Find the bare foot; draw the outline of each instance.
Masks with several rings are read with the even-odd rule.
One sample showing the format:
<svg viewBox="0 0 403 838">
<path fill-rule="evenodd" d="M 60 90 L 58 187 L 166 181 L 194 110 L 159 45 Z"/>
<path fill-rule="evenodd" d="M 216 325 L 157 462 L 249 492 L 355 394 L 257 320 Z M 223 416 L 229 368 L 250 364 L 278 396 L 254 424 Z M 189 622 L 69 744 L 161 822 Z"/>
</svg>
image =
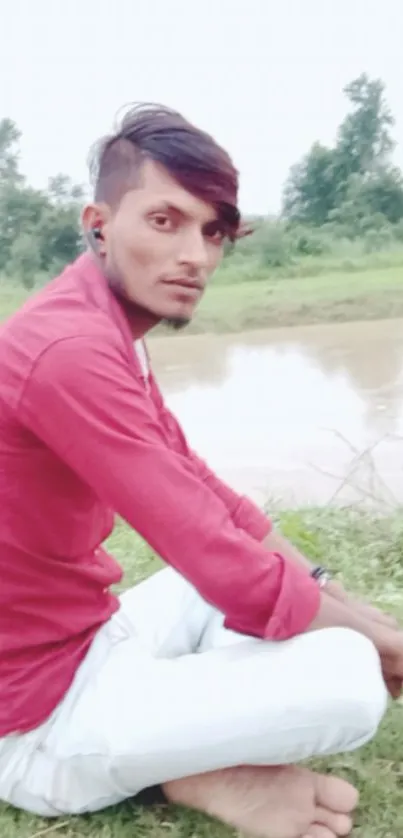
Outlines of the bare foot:
<svg viewBox="0 0 403 838">
<path fill-rule="evenodd" d="M 301 767 L 243 767 L 208 773 L 164 784 L 165 794 L 172 802 L 202 811 L 256 838 L 334 838 L 348 835 L 352 828 L 351 815 L 358 802 L 358 794 L 354 787 L 340 779 L 317 774 Z"/>
</svg>

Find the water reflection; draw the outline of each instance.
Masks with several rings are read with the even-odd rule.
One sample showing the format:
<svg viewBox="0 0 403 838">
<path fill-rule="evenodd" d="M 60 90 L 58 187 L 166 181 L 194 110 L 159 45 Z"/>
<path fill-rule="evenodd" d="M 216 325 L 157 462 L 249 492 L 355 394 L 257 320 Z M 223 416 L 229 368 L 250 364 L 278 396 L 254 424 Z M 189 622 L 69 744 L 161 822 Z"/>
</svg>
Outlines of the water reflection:
<svg viewBox="0 0 403 838">
<path fill-rule="evenodd" d="M 180 419 L 192 444 L 224 478 L 237 488 L 261 500 L 268 494 L 283 498 L 285 502 L 327 502 L 337 486 L 337 475 L 346 475 L 354 456 L 350 446 L 361 452 L 377 440 L 383 440 L 372 456 L 373 462 L 394 493 L 403 500 L 403 473 L 399 464 L 403 443 L 385 437 L 403 435 L 403 321 L 386 321 L 375 323 L 331 325 L 286 329 L 226 337 L 209 336 L 156 339 L 149 343 L 155 368 L 168 403 Z M 351 495 L 351 485 L 343 491 L 346 498 Z"/>
</svg>

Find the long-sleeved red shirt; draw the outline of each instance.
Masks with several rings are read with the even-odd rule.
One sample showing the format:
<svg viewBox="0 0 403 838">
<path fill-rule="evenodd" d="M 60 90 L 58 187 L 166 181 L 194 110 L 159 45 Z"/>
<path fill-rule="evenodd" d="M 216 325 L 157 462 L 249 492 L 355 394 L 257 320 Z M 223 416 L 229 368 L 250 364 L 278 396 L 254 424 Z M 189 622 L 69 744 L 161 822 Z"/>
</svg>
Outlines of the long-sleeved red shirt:
<svg viewBox="0 0 403 838">
<path fill-rule="evenodd" d="M 125 314 L 90 255 L 86 254 L 31 300 L 0 329 L 0 735 L 33 729 L 47 718 L 65 694 L 99 627 L 117 610 L 120 604 L 109 588 L 121 579 L 122 570 L 101 545 L 112 530 L 115 513 L 124 518 L 168 564 L 172 565 L 197 588 L 203 597 L 224 613 L 227 627 L 254 636 L 281 640 L 302 632 L 315 617 L 320 599 L 317 585 L 306 573 L 266 550 L 261 542 L 270 529 L 269 520 L 248 499 L 242 499 L 220 481 L 189 448 L 180 427 L 164 403 L 152 373 L 147 380 L 133 345 L 133 337 Z"/>
</svg>

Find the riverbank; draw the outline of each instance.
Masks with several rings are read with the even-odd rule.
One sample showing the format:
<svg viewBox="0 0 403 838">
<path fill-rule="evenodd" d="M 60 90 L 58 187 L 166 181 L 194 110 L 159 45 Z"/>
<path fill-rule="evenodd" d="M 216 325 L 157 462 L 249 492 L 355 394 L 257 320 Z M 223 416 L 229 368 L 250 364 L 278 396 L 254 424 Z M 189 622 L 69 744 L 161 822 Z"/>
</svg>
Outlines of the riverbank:
<svg viewBox="0 0 403 838">
<path fill-rule="evenodd" d="M 281 327 L 322 323 L 381 319 L 403 316 L 403 267 L 392 267 L 374 270 L 356 271 L 343 271 L 315 276 L 297 277 L 290 279 L 278 278 L 224 285 L 214 285 L 214 280 L 207 292 L 193 323 L 187 328 L 194 333 L 212 332 L 216 333 L 246 331 L 259 328 Z"/>
<path fill-rule="evenodd" d="M 403 619 L 403 518 L 399 513 L 386 519 L 378 519 L 358 510 L 312 509 L 282 513 L 280 521 L 283 532 L 314 560 L 324 562 L 340 574 L 346 586 L 392 612 Z M 403 753 L 403 706 L 396 703 L 389 711 L 375 742 L 356 753 L 343 755 L 319 764 L 320 768 L 336 772 L 358 785 L 361 793 L 361 803 L 354 838 L 400 838 L 403 833 L 403 787 L 401 781 Z M 110 838 L 167 838 L 182 838 L 189 836 L 216 838 L 229 838 L 233 833 L 199 815 L 175 809 L 136 810 L 129 806 L 122 806 L 102 814 L 86 818 L 64 819 L 51 825 L 45 821 L 20 814 L 0 806 L 0 835 L 9 838 L 30 838 L 44 834 L 48 838 L 89 838 L 94 835 Z M 125 587 L 134 584 L 159 569 L 160 563 L 125 525 L 118 525 L 108 545 L 126 570 Z"/>
<path fill-rule="evenodd" d="M 193 322 L 187 328 L 184 334 L 238 332 L 280 326 L 290 326 L 332 322 L 342 322 L 403 317 L 403 266 L 394 266 L 386 268 L 338 271 L 311 276 L 287 278 L 281 277 L 270 277 L 246 281 L 218 283 L 212 280 Z M 23 287 L 2 281 L 0 285 L 0 321 L 11 315 L 30 296 Z"/>
</svg>

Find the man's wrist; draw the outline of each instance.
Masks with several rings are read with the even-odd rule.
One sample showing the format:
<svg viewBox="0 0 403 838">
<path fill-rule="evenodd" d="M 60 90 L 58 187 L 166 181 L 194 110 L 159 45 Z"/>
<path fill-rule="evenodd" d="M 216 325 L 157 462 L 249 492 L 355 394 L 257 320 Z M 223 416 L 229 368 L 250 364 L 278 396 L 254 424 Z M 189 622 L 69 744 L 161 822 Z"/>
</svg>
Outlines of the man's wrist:
<svg viewBox="0 0 403 838">
<path fill-rule="evenodd" d="M 329 570 L 320 565 L 313 567 L 310 573 L 311 577 L 316 581 L 321 589 L 327 588 L 333 578 Z"/>
<path fill-rule="evenodd" d="M 346 591 L 340 582 L 337 581 L 332 578 L 326 586 L 326 593 L 332 597 L 345 604 L 347 604 L 350 600 L 349 594 Z"/>
</svg>

